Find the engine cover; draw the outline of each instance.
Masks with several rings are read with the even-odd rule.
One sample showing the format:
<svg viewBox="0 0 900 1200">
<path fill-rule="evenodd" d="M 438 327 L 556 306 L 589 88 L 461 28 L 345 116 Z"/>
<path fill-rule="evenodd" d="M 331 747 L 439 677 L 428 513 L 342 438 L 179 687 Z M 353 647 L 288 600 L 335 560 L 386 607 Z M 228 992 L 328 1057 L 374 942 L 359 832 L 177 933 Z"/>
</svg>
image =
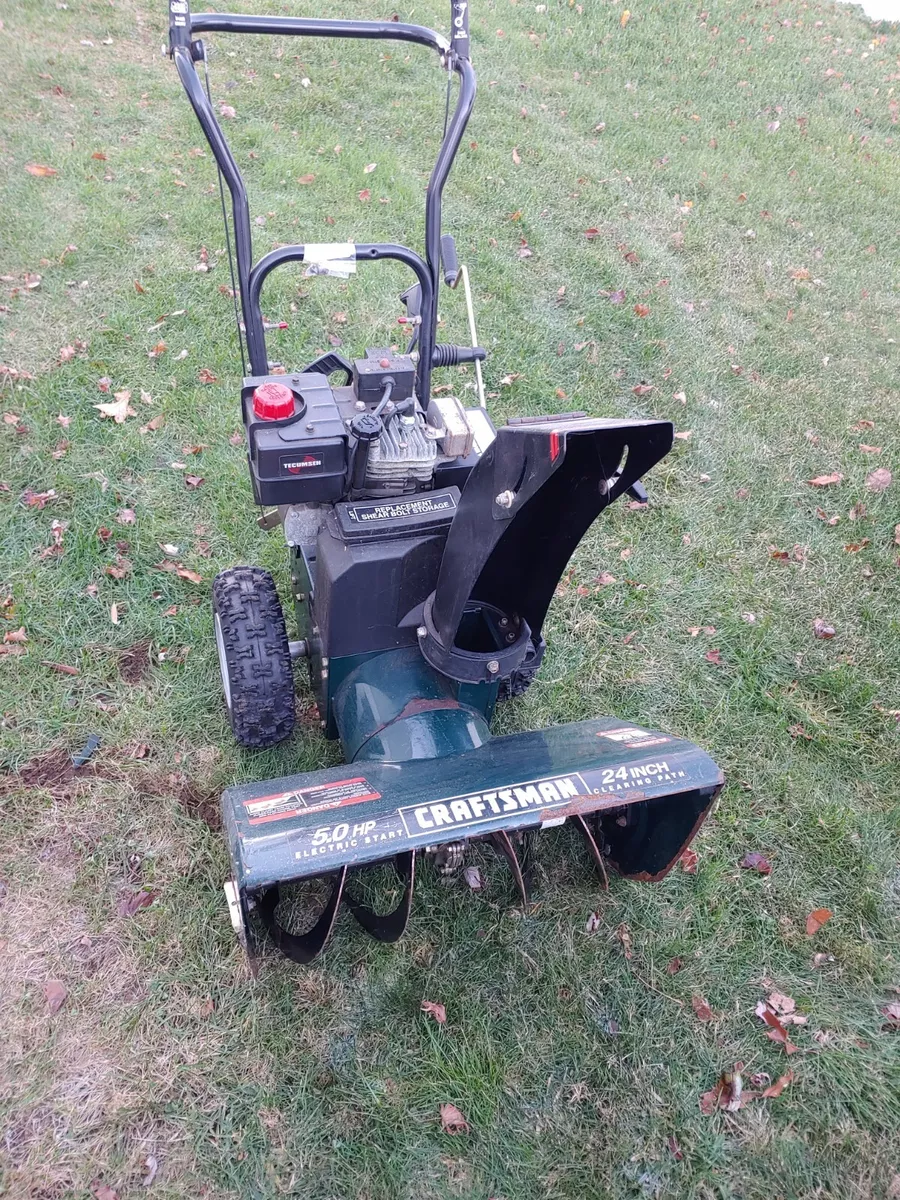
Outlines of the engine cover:
<svg viewBox="0 0 900 1200">
<path fill-rule="evenodd" d="M 316 373 L 246 379 L 242 393 L 244 422 L 247 434 L 249 463 L 255 498 L 259 504 L 270 505 L 321 503 L 338 500 L 345 494 L 348 465 L 348 438 L 346 428 L 327 377 Z M 262 384 L 274 382 L 288 386 L 295 397 L 294 414 L 278 420 L 261 419 L 254 413 L 253 392 Z"/>
</svg>

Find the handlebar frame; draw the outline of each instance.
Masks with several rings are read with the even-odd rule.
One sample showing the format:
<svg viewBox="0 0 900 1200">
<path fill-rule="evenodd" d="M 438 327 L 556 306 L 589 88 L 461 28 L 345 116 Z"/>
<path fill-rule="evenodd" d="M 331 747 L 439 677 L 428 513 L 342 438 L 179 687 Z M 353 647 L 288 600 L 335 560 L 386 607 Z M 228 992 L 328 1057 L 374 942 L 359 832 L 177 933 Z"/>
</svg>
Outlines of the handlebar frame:
<svg viewBox="0 0 900 1200">
<path fill-rule="evenodd" d="M 460 80 L 455 109 L 449 121 L 429 180 L 425 208 L 425 259 L 412 250 L 391 244 L 371 243 L 356 246 L 356 260 L 397 259 L 412 267 L 423 290 L 416 392 L 427 406 L 436 335 L 441 256 L 441 215 L 443 191 L 475 102 L 476 80 L 469 56 L 468 0 L 452 0 L 452 40 L 422 26 L 393 21 L 360 21 L 212 13 L 191 13 L 189 0 L 169 0 L 169 53 L 175 63 L 179 77 L 228 188 L 232 204 L 237 279 L 251 373 L 265 376 L 269 369 L 260 299 L 262 281 L 275 266 L 304 259 L 303 245 L 284 246 L 270 253 L 254 266 L 249 203 L 244 180 L 194 66 L 206 58 L 205 46 L 194 36 L 203 33 L 229 33 L 414 42 L 438 52 L 443 68 L 453 70 Z"/>
</svg>

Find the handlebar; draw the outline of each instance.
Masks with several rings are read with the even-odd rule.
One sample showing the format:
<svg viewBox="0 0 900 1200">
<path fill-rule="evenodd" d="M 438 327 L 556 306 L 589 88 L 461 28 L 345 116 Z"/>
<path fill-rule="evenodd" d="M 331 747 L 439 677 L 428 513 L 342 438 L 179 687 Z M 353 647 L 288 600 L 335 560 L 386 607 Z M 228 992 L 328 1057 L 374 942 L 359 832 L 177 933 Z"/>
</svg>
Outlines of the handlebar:
<svg viewBox="0 0 900 1200">
<path fill-rule="evenodd" d="M 455 110 L 448 123 L 429 182 L 426 198 L 424 264 L 432 286 L 423 288 L 417 387 L 426 404 L 429 395 L 433 353 L 436 338 L 437 306 L 441 259 L 441 196 L 474 104 L 476 86 L 470 56 L 468 0 L 451 0 L 452 32 L 451 41 L 426 27 L 394 21 L 361 21 L 245 15 L 213 12 L 191 13 L 189 0 L 169 0 L 169 49 L 190 102 L 231 195 L 233 215 L 238 286 L 252 373 L 268 374 L 265 334 L 259 300 L 259 284 L 274 264 L 267 255 L 265 272 L 253 267 L 249 205 L 244 181 L 193 65 L 205 59 L 205 47 L 193 35 L 208 32 L 406 41 L 421 44 L 440 53 L 442 64 L 457 73 L 460 85 Z M 398 257 L 398 247 L 374 247 L 368 244 L 360 258 Z M 297 261 L 296 247 L 293 252 L 278 261 Z M 409 250 L 409 265 L 420 257 Z"/>
</svg>

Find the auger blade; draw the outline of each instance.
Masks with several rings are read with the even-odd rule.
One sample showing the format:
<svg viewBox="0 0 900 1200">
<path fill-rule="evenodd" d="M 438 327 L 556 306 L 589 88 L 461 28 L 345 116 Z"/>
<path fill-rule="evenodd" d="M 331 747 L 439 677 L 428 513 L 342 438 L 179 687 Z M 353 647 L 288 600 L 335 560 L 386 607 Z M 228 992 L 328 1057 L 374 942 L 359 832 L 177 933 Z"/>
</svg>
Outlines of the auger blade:
<svg viewBox="0 0 900 1200">
<path fill-rule="evenodd" d="M 592 859 L 601 877 L 604 890 L 608 890 L 609 884 L 605 861 L 600 847 L 590 827 L 584 817 L 580 814 L 576 814 L 571 818 L 585 841 Z"/>
<path fill-rule="evenodd" d="M 395 942 L 402 936 L 407 926 L 411 908 L 414 887 L 416 851 L 397 854 L 395 863 L 397 872 L 405 882 L 404 892 L 400 902 L 390 913 L 378 914 L 348 894 L 346 900 L 356 920 L 371 936 L 382 942 Z"/>
<path fill-rule="evenodd" d="M 508 861 L 523 908 L 527 908 L 530 901 L 531 881 L 530 877 L 531 873 L 520 861 L 509 835 L 503 830 L 491 833 L 490 838 L 495 847 L 499 850 Z"/>
<path fill-rule="evenodd" d="M 348 871 L 347 866 L 343 866 L 336 874 L 331 893 L 322 912 L 313 927 L 306 934 L 293 934 L 283 928 L 275 917 L 280 897 L 280 889 L 278 885 L 266 889 L 257 902 L 257 910 L 264 925 L 277 948 L 289 958 L 300 964 L 309 963 L 321 952 L 332 931 L 339 907 Z"/>
</svg>

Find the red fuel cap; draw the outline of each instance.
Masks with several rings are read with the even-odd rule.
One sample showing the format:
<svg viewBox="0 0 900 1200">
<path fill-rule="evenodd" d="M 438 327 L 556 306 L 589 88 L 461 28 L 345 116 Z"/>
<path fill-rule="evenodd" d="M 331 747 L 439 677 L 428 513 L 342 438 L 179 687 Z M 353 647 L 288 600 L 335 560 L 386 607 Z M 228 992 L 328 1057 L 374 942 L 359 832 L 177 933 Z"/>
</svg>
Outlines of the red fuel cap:
<svg viewBox="0 0 900 1200">
<path fill-rule="evenodd" d="M 255 415 L 264 420 L 271 420 L 280 419 L 292 416 L 295 410 L 295 397 L 290 388 L 283 384 L 275 382 L 268 382 L 257 387 L 253 394 L 253 410 Z"/>
</svg>

